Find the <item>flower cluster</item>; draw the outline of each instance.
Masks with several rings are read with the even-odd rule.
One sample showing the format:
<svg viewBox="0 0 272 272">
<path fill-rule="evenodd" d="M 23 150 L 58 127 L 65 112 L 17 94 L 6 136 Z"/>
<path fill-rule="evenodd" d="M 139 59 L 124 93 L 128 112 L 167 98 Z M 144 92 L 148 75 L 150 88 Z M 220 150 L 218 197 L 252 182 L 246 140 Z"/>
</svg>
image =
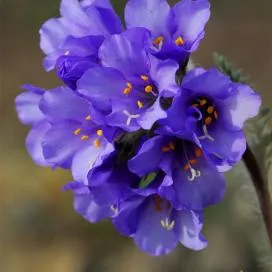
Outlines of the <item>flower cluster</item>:
<svg viewBox="0 0 272 272">
<path fill-rule="evenodd" d="M 16 97 L 16 109 L 21 122 L 32 126 L 26 140 L 27 150 L 34 161 L 41 166 L 59 167 L 71 170 L 74 181 L 64 186 L 64 190 L 72 190 L 74 194 L 74 209 L 91 223 L 109 218 L 121 234 L 131 237 L 140 249 L 152 255 L 167 254 L 180 243 L 194 250 L 206 248 L 207 242 L 201 233 L 204 208 L 220 202 L 225 192 L 224 173 L 240 161 L 246 147 L 246 140 L 242 130 L 245 121 L 257 114 L 261 103 L 260 98 L 249 86 L 233 82 L 214 68 L 209 70 L 198 68 L 188 71 L 187 67 L 191 52 L 195 51 L 204 35 L 204 29 L 210 15 L 210 5 L 208 0 L 182 0 L 170 8 L 166 0 L 128 0 L 125 10 L 126 30 L 108 0 L 62 0 L 60 9 L 61 17 L 49 20 L 40 28 L 41 47 L 45 54 L 44 65 L 46 70 L 54 70 L 65 86 L 47 91 L 31 85 L 22 86 L 26 91 Z"/>
</svg>

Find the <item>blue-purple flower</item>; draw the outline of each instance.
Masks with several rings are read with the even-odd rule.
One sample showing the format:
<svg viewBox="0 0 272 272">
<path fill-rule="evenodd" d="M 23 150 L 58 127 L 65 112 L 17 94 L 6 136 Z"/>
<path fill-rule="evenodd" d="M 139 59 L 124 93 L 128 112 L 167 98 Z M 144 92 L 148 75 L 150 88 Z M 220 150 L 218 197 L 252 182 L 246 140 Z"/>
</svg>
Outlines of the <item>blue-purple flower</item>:
<svg viewBox="0 0 272 272">
<path fill-rule="evenodd" d="M 84 70 L 94 63 L 99 63 L 98 50 L 103 40 L 113 34 L 121 33 L 124 30 L 120 20 L 114 11 L 108 0 L 83 1 L 71 0 L 62 0 L 60 8 L 61 18 L 53 18 L 46 21 L 40 30 L 41 40 L 40 45 L 46 56 L 44 60 L 44 66 L 47 71 L 57 68 L 57 74 L 70 88 L 74 89 L 76 82 L 81 76 Z M 199 1 L 188 0 L 180 1 L 171 8 L 168 4 L 166 0 L 130 0 L 127 4 L 125 12 L 125 19 L 128 29 L 140 27 L 146 28 L 150 33 L 152 41 L 149 45 L 150 51 L 158 57 L 162 59 L 174 59 L 183 67 L 187 62 L 191 53 L 197 49 L 200 41 L 204 36 L 204 28 L 210 16 L 210 5 L 208 0 L 197 0 Z"/>
<path fill-rule="evenodd" d="M 219 173 L 210 158 L 204 153 L 202 149 L 192 142 L 187 140 L 186 138 L 182 139 L 173 136 L 163 135 L 159 135 L 147 140 L 141 147 L 135 157 L 128 161 L 128 166 L 131 171 L 137 174 L 141 177 L 154 172 L 164 171 L 165 175 L 164 181 L 159 185 L 158 192 L 172 203 L 175 208 L 180 209 L 185 207 L 191 209 L 199 210 L 211 205 L 218 203 L 223 198 L 225 190 L 225 183 L 223 175 Z"/>
<path fill-rule="evenodd" d="M 125 20 L 128 28 L 143 27 L 150 31 L 153 42 L 151 49 L 156 56 L 165 59 L 174 59 L 183 67 L 187 62 L 191 53 L 197 49 L 199 44 L 205 33 L 204 28 L 210 16 L 210 5 L 208 0 L 186 0 L 180 1 L 172 7 L 170 7 L 166 0 L 129 0 L 125 10 Z"/>
<path fill-rule="evenodd" d="M 45 54 L 44 65 L 47 71 L 54 69 L 65 85 L 51 90 L 44 90 L 31 85 L 24 85 L 25 92 L 17 96 L 15 104 L 19 119 L 31 128 L 26 139 L 26 147 L 34 162 L 41 166 L 60 167 L 70 170 L 74 180 L 62 188 L 74 192 L 74 209 L 92 224 L 104 219 L 110 219 L 121 234 L 132 238 L 139 248 L 151 255 L 157 256 L 170 253 L 179 243 L 192 250 L 201 250 L 208 245 L 201 233 L 203 225 L 203 212 L 206 207 L 220 202 L 224 195 L 226 186 L 223 174 L 241 159 L 246 147 L 246 140 L 242 130 L 245 121 L 258 113 L 261 101 L 259 96 L 247 85 L 235 83 L 215 69 L 207 70 L 197 68 L 187 72 L 190 54 L 196 50 L 205 33 L 204 29 L 210 15 L 210 5 L 208 0 L 181 0 L 171 8 L 166 0 L 128 0 L 125 11 L 126 31 L 108 0 L 62 0 L 60 9 L 61 17 L 48 20 L 40 30 L 41 40 L 40 45 Z"/>
<path fill-rule="evenodd" d="M 110 142 L 118 130 L 103 124 L 94 122 L 91 115 L 93 111 L 91 104 L 68 88 L 60 87 L 46 92 L 36 87 L 26 86 L 29 91 L 18 96 L 16 100 L 16 105 L 17 111 L 22 122 L 29 124 L 33 126 L 27 138 L 27 145 L 29 152 L 34 160 L 41 165 L 68 168 L 71 166 L 75 154 L 79 152 L 73 164 L 77 164 L 77 160 L 81 161 L 87 152 L 89 165 L 91 167 L 90 159 L 95 161 L 98 155 L 111 145 Z"/>
<path fill-rule="evenodd" d="M 170 202 L 159 196 L 158 194 L 150 192 L 149 194 L 142 196 L 138 195 L 132 197 L 120 205 L 117 215 L 113 218 L 113 222 L 119 232 L 124 235 L 132 237 L 137 246 L 143 251 L 151 255 L 157 256 L 167 254 L 169 253 L 180 243 L 189 248 L 195 250 L 201 250 L 207 246 L 207 242 L 201 233 L 201 231 L 203 224 L 203 213 L 200 211 L 196 211 L 184 209 L 178 210 L 172 207 Z"/>
<path fill-rule="evenodd" d="M 175 80 L 175 74 L 178 69 L 178 64 L 172 60 L 160 60 L 149 54 L 146 46 L 149 41 L 149 34 L 143 29 L 137 28 L 123 33 L 114 35 L 104 41 L 99 50 L 99 57 L 103 67 L 95 67 L 88 70 L 81 78 L 78 82 L 78 92 L 89 99 L 96 109 L 101 110 L 106 116 L 107 123 L 112 126 L 116 126 L 128 131 L 135 131 L 141 127 L 149 130 L 158 119 L 166 118 L 166 113 L 161 106 L 161 97 L 173 97 L 178 92 L 178 87 Z"/>
<path fill-rule="evenodd" d="M 174 98 L 172 106 L 168 111 L 168 116 L 167 121 L 163 122 L 165 126 L 169 126 L 173 131 L 180 132 L 181 138 L 185 132 L 193 134 L 196 139 L 205 151 L 210 154 L 214 161 L 220 171 L 225 171 L 229 169 L 240 160 L 246 148 L 246 140 L 242 130 L 244 123 L 247 119 L 251 118 L 258 114 L 259 109 L 261 102 L 260 96 L 257 94 L 247 85 L 232 82 L 228 77 L 222 74 L 215 69 L 205 70 L 201 68 L 196 68 L 185 75 L 181 87 L 179 94 Z"/>
</svg>

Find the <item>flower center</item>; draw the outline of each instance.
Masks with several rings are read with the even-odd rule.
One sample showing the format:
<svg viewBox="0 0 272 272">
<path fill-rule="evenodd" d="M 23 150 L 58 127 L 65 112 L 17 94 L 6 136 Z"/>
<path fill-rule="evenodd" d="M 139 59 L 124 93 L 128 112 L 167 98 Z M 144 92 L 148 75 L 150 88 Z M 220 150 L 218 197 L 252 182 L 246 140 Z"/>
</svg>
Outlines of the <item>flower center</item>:
<svg viewBox="0 0 272 272">
<path fill-rule="evenodd" d="M 208 127 L 214 123 L 218 118 L 218 112 L 215 107 L 214 103 L 205 97 L 199 97 L 193 101 L 191 105 L 191 106 L 198 109 L 201 112 L 202 116 L 201 120 L 198 121 L 201 122 L 201 127 L 203 131 L 203 135 L 197 138 L 201 139 L 200 140 L 204 139 L 208 139 L 208 140 L 212 141 L 216 140 L 209 134 L 208 129 Z"/>
<path fill-rule="evenodd" d="M 193 101 L 192 106 L 199 109 L 202 115 L 202 122 L 206 125 L 208 126 L 218 119 L 218 113 L 215 108 L 214 104 L 206 98 L 202 97 L 198 97 L 197 99 Z"/>
</svg>

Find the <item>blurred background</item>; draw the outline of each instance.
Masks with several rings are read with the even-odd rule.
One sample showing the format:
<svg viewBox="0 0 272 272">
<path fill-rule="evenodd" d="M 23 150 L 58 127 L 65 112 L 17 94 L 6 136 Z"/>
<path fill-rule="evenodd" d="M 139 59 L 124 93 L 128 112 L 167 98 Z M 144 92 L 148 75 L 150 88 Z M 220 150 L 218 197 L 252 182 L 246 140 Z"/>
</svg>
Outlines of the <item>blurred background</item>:
<svg viewBox="0 0 272 272">
<path fill-rule="evenodd" d="M 21 92 L 20 85 L 30 83 L 50 89 L 59 83 L 53 73 L 46 73 L 42 66 L 43 55 L 39 48 L 39 38 L 38 31 L 42 23 L 50 17 L 58 16 L 59 0 L 0 0 L 0 28 L 1 32 L 0 49 L 0 120 L 1 124 L 0 139 L 0 272 L 7 272 L 146 272 L 151 271 L 164 272 L 239 272 L 272 271 L 272 254 L 259 211 L 255 194 L 249 177 L 242 163 L 228 174 L 228 189 L 226 197 L 220 205 L 207 209 L 204 233 L 209 241 L 209 247 L 201 252 L 193 252 L 180 247 L 168 256 L 157 258 L 151 257 L 139 251 L 130 239 L 121 237 L 108 222 L 95 225 L 90 224 L 75 213 L 72 207 L 72 194 L 60 192 L 60 187 L 70 180 L 69 173 L 58 170 L 43 169 L 32 162 L 24 147 L 24 140 L 28 129 L 19 123 L 14 112 L 14 97 Z M 212 18 L 207 27 L 206 37 L 198 51 L 193 57 L 196 62 L 207 68 L 212 65 L 212 53 L 216 51 L 225 55 L 251 77 L 252 86 L 263 95 L 264 106 L 272 108 L 272 0 L 212 0 Z M 126 0 L 113 0 L 114 7 L 121 15 Z M 272 182 L 271 173 L 268 177 Z"/>
</svg>

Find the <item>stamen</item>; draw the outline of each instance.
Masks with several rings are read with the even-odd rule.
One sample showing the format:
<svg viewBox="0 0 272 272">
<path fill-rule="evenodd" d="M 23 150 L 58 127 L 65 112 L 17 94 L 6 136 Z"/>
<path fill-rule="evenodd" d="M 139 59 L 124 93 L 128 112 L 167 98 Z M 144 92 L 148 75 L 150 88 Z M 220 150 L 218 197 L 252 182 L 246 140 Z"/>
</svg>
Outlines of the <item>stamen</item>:
<svg viewBox="0 0 272 272">
<path fill-rule="evenodd" d="M 218 114 L 217 111 L 214 111 L 214 117 L 217 121 L 218 118 Z"/>
<path fill-rule="evenodd" d="M 99 148 L 101 145 L 101 141 L 100 143 L 99 139 L 96 139 L 94 142 L 95 147 Z"/>
<path fill-rule="evenodd" d="M 174 228 L 175 224 L 175 222 L 173 219 L 170 223 L 168 218 L 165 219 L 165 220 L 161 220 L 160 222 L 162 226 L 162 227 L 169 231 L 170 231 Z"/>
<path fill-rule="evenodd" d="M 126 124 L 128 126 L 129 126 L 132 120 L 133 119 L 135 119 L 141 116 L 138 114 L 131 114 L 126 110 L 123 111 L 123 112 L 128 118 Z"/>
<path fill-rule="evenodd" d="M 118 213 L 118 209 L 115 205 L 111 205 L 110 207 L 111 211 L 113 211 L 116 215 Z"/>
<path fill-rule="evenodd" d="M 158 37 L 153 40 L 153 44 L 158 45 L 159 45 L 163 42 L 164 38 L 163 36 L 160 36 Z"/>
<path fill-rule="evenodd" d="M 197 178 L 201 176 L 201 172 L 200 171 L 195 169 L 191 167 L 190 166 L 190 170 L 191 176 L 188 175 L 188 179 L 189 181 L 193 181 Z"/>
<path fill-rule="evenodd" d="M 198 104 L 193 104 L 192 107 L 198 107 L 200 105 Z"/>
<path fill-rule="evenodd" d="M 91 116 L 89 115 L 85 117 L 86 122 L 87 121 L 90 121 L 91 120 Z"/>
<path fill-rule="evenodd" d="M 153 200 L 154 202 L 155 207 L 156 211 L 162 211 L 162 207 L 163 201 L 159 195 L 156 195 Z"/>
<path fill-rule="evenodd" d="M 188 164 L 187 164 L 182 168 L 186 171 L 188 171 L 190 169 L 190 165 Z"/>
<path fill-rule="evenodd" d="M 189 160 L 189 162 L 192 166 L 193 165 L 197 163 L 197 160 L 196 159 L 193 159 Z"/>
<path fill-rule="evenodd" d="M 123 90 L 123 94 L 128 95 L 131 91 L 131 89 L 130 88 L 126 88 Z"/>
<path fill-rule="evenodd" d="M 103 136 L 103 132 L 100 128 L 99 130 L 96 131 L 98 132 L 96 132 L 98 136 Z"/>
<path fill-rule="evenodd" d="M 212 116 L 211 118 L 210 116 L 206 118 L 204 122 L 206 126 L 207 125 L 210 125 L 212 121 Z"/>
<path fill-rule="evenodd" d="M 184 45 L 184 39 L 183 41 L 182 37 L 179 36 L 175 41 L 175 43 L 177 46 L 181 46 Z"/>
<path fill-rule="evenodd" d="M 85 141 L 89 139 L 89 136 L 87 135 L 83 135 L 83 137 L 82 135 L 80 139 L 83 141 Z"/>
<path fill-rule="evenodd" d="M 210 115 L 211 114 L 214 112 L 214 107 L 213 106 L 209 106 L 207 109 L 207 111 Z"/>
<path fill-rule="evenodd" d="M 74 135 L 78 136 L 80 134 L 81 130 L 81 128 L 76 128 L 78 129 L 74 130 Z"/>
<path fill-rule="evenodd" d="M 175 144 L 171 142 L 167 145 L 165 146 L 163 146 L 161 150 L 164 152 L 167 152 L 175 150 Z"/>
<path fill-rule="evenodd" d="M 153 88 L 151 85 L 147 85 L 145 88 L 145 92 L 148 93 L 152 93 L 153 89 Z"/>
<path fill-rule="evenodd" d="M 141 78 L 143 81 L 149 81 L 149 77 L 145 75 L 142 75 Z"/>
<path fill-rule="evenodd" d="M 175 144 L 171 142 L 170 141 L 169 146 L 171 150 L 175 150 Z"/>
<path fill-rule="evenodd" d="M 195 151 L 195 156 L 197 157 L 201 157 L 202 155 L 202 150 L 200 148 L 196 148 Z"/>
<path fill-rule="evenodd" d="M 207 100 L 206 99 L 202 99 L 201 101 L 200 99 L 200 105 L 203 106 L 207 103 Z"/>
<path fill-rule="evenodd" d="M 132 84 L 129 82 L 127 82 L 126 85 L 128 87 L 124 88 L 123 93 L 123 94 L 128 95 L 132 90 Z"/>
<path fill-rule="evenodd" d="M 143 108 L 143 103 L 139 100 L 138 99 L 137 104 L 139 108 Z"/>
<path fill-rule="evenodd" d="M 204 135 L 197 138 L 200 140 L 205 139 L 206 139 L 206 138 L 210 140 L 211 141 L 215 141 L 215 139 L 210 135 L 209 134 L 207 128 L 206 124 L 205 126 L 204 124 L 203 129 Z"/>
</svg>

